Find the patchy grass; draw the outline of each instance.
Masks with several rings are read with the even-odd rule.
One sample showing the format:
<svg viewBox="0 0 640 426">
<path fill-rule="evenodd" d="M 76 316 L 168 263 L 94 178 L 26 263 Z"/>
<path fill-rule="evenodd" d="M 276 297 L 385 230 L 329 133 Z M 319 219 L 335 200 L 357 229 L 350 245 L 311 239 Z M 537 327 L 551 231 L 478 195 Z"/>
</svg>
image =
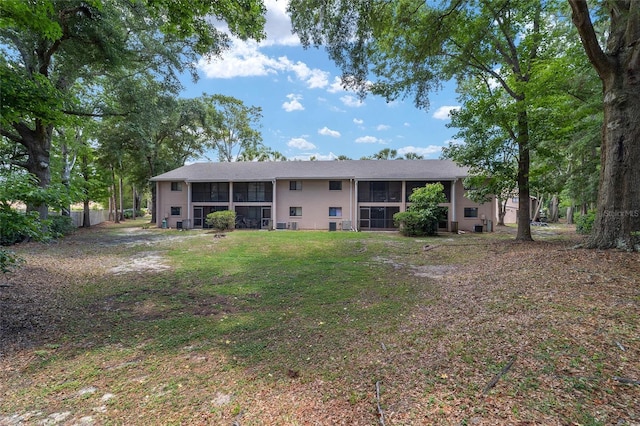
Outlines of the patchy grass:
<svg viewBox="0 0 640 426">
<path fill-rule="evenodd" d="M 9 279 L 9 287 L 0 288 L 1 347 L 0 352 L 0 424 L 80 423 L 119 424 L 360 424 L 378 424 L 378 402 L 387 424 L 635 424 L 640 418 L 640 338 L 640 267 L 638 254 L 572 249 L 580 240 L 569 227 L 534 228 L 536 243 L 520 244 L 512 241 L 513 228 L 501 228 L 493 234 L 444 235 L 436 238 L 410 239 L 391 233 L 233 231 L 218 239 L 209 232 L 143 229 L 141 221 L 82 230 L 55 245 L 27 244 L 16 249 L 29 263 Z M 514 357 L 515 361 L 492 388 L 484 389 Z"/>
</svg>

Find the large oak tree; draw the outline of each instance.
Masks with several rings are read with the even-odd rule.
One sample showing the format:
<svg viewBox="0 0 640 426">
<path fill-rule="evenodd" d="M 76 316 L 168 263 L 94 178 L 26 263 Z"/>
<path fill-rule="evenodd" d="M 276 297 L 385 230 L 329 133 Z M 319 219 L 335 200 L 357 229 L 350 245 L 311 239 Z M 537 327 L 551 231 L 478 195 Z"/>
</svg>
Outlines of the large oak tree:
<svg viewBox="0 0 640 426">
<path fill-rule="evenodd" d="M 617 247 L 640 250 L 640 60 L 640 2 L 635 0 L 611 0 L 602 2 L 603 11 L 609 23 L 606 33 L 606 41 L 600 42 L 601 38 L 594 28 L 593 16 L 603 16 L 589 9 L 587 0 L 569 0 L 573 13 L 572 19 L 580 34 L 581 40 L 588 57 L 601 79 L 604 98 L 604 122 L 602 128 L 600 179 L 598 198 L 598 209 L 590 243 L 592 247 L 603 248 Z"/>
</svg>

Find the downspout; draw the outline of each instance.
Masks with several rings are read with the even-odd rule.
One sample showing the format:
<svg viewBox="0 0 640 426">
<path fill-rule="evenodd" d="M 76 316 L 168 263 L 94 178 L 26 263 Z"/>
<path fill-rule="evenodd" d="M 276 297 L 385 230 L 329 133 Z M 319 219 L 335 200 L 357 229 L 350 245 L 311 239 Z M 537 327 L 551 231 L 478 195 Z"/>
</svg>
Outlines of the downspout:
<svg viewBox="0 0 640 426">
<path fill-rule="evenodd" d="M 274 178 L 272 181 L 272 204 L 271 221 L 271 225 L 270 229 L 272 230 L 275 229 L 275 225 L 277 222 L 277 200 L 276 202 L 277 196 L 277 180 Z"/>
<path fill-rule="evenodd" d="M 406 185 L 407 181 L 405 180 L 402 181 L 401 198 L 401 211 L 405 212 L 407 210 L 406 199 L 407 199 L 406 192 Z"/>
<path fill-rule="evenodd" d="M 359 229 L 359 219 L 358 204 L 357 200 L 358 194 L 358 181 L 356 178 L 354 181 L 354 189 L 356 200 L 354 203 L 355 207 L 355 222 L 352 222 L 353 229 L 356 231 L 360 230 Z M 352 199 L 353 201 L 353 196 Z"/>
<path fill-rule="evenodd" d="M 452 183 L 451 194 L 451 223 L 455 222 L 457 223 L 456 200 L 456 186 L 458 179 L 454 179 Z M 456 229 L 455 229 L 456 232 L 458 230 Z M 456 227 L 457 228 L 457 224 Z"/>
<path fill-rule="evenodd" d="M 351 230 L 353 230 L 353 183 L 354 179 L 349 179 L 350 198 L 349 209 L 349 218 L 351 225 Z"/>
<path fill-rule="evenodd" d="M 192 195 L 191 191 L 190 182 L 185 180 L 185 182 L 187 189 L 187 229 L 191 229 L 193 228 L 192 219 L 191 221 L 192 203 Z"/>
<path fill-rule="evenodd" d="M 160 212 L 161 198 L 161 192 L 160 190 L 161 184 L 160 180 L 155 182 L 156 188 L 156 196 L 155 205 L 152 207 L 155 209 L 156 221 L 156 225 L 159 229 L 161 227 L 162 219 L 160 216 Z"/>
</svg>

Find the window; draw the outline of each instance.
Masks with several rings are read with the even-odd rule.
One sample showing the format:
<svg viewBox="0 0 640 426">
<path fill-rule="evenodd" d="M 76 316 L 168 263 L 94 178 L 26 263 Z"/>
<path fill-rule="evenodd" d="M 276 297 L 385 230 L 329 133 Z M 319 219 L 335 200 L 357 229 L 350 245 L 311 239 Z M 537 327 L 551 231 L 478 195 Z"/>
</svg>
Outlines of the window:
<svg viewBox="0 0 640 426">
<path fill-rule="evenodd" d="M 332 190 L 342 190 L 342 181 L 329 181 L 329 189 Z"/>
<path fill-rule="evenodd" d="M 329 216 L 332 217 L 342 217 L 342 208 L 340 207 L 329 207 Z"/>
<path fill-rule="evenodd" d="M 302 190 L 302 181 L 290 181 L 290 190 Z"/>
<path fill-rule="evenodd" d="M 468 207 L 464 208 L 464 217 L 467 218 L 477 218 L 478 216 L 478 208 L 476 207 Z"/>
<path fill-rule="evenodd" d="M 182 182 L 171 182 L 171 191 L 182 191 Z"/>
<path fill-rule="evenodd" d="M 171 208 L 171 216 L 181 216 L 181 207 L 177 207 L 173 206 Z"/>
<path fill-rule="evenodd" d="M 229 182 L 195 182 L 191 185 L 192 189 L 192 202 L 229 202 Z"/>
<path fill-rule="evenodd" d="M 290 216 L 301 216 L 302 214 L 302 207 L 290 207 Z"/>
<path fill-rule="evenodd" d="M 358 202 L 401 202 L 402 186 L 402 182 L 398 181 L 360 181 L 358 188 Z"/>
<path fill-rule="evenodd" d="M 234 195 L 233 198 L 235 202 L 271 202 L 273 197 L 272 188 L 272 182 L 236 182 L 233 186 L 233 191 Z"/>
</svg>

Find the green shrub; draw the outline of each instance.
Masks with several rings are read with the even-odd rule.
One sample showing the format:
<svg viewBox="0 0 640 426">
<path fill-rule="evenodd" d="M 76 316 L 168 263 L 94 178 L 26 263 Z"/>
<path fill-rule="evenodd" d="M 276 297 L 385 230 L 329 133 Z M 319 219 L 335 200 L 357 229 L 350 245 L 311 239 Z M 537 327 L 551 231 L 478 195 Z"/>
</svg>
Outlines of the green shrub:
<svg viewBox="0 0 640 426">
<path fill-rule="evenodd" d="M 6 204 L 0 202 L 0 245 L 12 245 L 23 241 L 27 239 L 45 239 L 46 237 L 42 232 L 42 228 L 38 218 L 38 212 L 23 213 L 15 210 Z"/>
<path fill-rule="evenodd" d="M 0 247 L 0 271 L 4 274 L 11 272 L 25 262 L 24 260 L 18 256 L 13 252 L 4 248 Z"/>
<path fill-rule="evenodd" d="M 133 217 L 133 209 L 126 209 L 125 211 L 124 209 L 123 215 L 125 219 L 132 219 Z M 146 212 L 142 210 L 136 210 L 136 218 L 140 218 L 145 216 L 146 214 Z"/>
<path fill-rule="evenodd" d="M 74 232 L 76 228 L 71 217 L 62 215 L 50 215 L 48 219 L 49 221 L 49 230 L 53 238 L 57 238 L 63 236 L 68 235 Z"/>
<path fill-rule="evenodd" d="M 592 230 L 596 215 L 596 210 L 589 210 L 586 214 L 578 216 L 575 221 L 576 225 L 576 232 L 583 235 L 590 234 Z"/>
<path fill-rule="evenodd" d="M 438 205 L 447 201 L 443 191 L 445 189 L 441 183 L 428 184 L 424 187 L 414 189 L 414 192 L 410 195 L 409 200 L 412 203 L 406 211 L 397 213 L 393 216 L 395 225 L 399 227 L 399 231 L 406 236 L 436 235 L 437 233 L 439 219 L 442 214 L 442 208 Z"/>
<path fill-rule="evenodd" d="M 230 231 L 235 228 L 236 214 L 234 211 L 226 210 L 211 213 L 206 216 L 206 224 L 214 228 L 219 232 Z"/>
<path fill-rule="evenodd" d="M 425 235 L 421 221 L 420 215 L 414 211 L 406 211 L 394 214 L 393 218 L 395 226 L 397 226 L 402 234 L 406 236 L 420 236 Z"/>
</svg>

